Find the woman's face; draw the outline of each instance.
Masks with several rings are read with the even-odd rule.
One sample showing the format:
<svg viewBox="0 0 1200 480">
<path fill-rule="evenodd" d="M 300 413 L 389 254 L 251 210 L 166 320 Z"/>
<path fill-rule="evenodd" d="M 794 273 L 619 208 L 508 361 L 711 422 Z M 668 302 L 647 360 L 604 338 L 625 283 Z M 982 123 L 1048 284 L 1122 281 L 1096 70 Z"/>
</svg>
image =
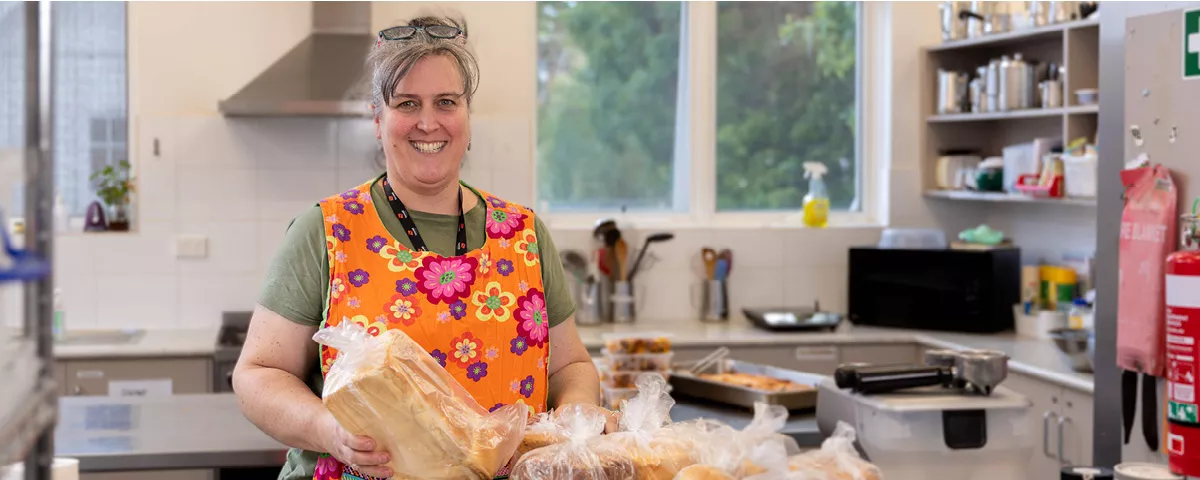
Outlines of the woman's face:
<svg viewBox="0 0 1200 480">
<path fill-rule="evenodd" d="M 388 105 L 375 118 L 376 134 L 383 147 L 390 172 L 398 177 L 397 181 L 414 190 L 432 189 L 458 182 L 461 163 L 470 140 L 469 117 L 461 73 L 451 58 L 443 55 L 426 56 L 418 61 L 398 84 Z"/>
</svg>

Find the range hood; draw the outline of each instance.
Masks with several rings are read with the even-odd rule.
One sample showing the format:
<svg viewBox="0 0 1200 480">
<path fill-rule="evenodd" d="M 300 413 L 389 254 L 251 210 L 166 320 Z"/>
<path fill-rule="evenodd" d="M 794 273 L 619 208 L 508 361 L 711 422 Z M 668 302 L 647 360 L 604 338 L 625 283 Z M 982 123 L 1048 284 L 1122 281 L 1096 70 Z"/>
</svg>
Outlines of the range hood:
<svg viewBox="0 0 1200 480">
<path fill-rule="evenodd" d="M 370 31 L 370 2 L 337 2 L 313 1 L 312 6 L 312 32 L 297 45 L 267 68 L 252 81 L 229 98 L 219 102 L 219 110 L 222 115 L 233 117 L 301 116 L 306 117 L 369 117 L 369 104 L 364 97 L 367 90 L 364 62 L 376 38 L 376 34 Z"/>
</svg>

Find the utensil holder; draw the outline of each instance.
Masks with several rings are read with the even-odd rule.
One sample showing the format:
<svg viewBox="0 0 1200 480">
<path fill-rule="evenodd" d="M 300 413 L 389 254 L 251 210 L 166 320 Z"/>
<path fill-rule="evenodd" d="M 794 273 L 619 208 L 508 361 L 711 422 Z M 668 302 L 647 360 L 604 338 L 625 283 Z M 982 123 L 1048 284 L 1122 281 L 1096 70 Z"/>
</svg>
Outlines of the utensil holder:
<svg viewBox="0 0 1200 480">
<path fill-rule="evenodd" d="M 578 284 L 582 293 L 577 297 L 577 306 L 576 321 L 577 325 L 593 326 L 602 324 L 610 318 L 611 310 L 609 283 L 602 281 L 593 281 Z"/>
<path fill-rule="evenodd" d="M 714 323 L 727 321 L 729 313 L 728 304 L 727 282 L 723 280 L 710 279 L 705 281 L 702 285 L 700 321 Z"/>
<path fill-rule="evenodd" d="M 633 293 L 632 283 L 625 281 L 618 281 L 613 283 L 613 291 L 611 296 L 612 318 L 612 323 L 634 323 L 636 316 L 635 299 Z"/>
</svg>

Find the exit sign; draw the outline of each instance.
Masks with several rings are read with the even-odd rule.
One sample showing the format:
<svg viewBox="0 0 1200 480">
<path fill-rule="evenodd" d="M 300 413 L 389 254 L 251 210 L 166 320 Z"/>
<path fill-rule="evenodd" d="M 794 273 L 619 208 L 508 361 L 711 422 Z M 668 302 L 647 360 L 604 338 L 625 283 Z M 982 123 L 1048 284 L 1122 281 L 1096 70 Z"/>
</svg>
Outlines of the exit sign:
<svg viewBox="0 0 1200 480">
<path fill-rule="evenodd" d="M 1190 79 L 1200 78 L 1200 9 L 1186 10 L 1182 13 L 1184 22 L 1183 27 L 1183 79 Z"/>
</svg>

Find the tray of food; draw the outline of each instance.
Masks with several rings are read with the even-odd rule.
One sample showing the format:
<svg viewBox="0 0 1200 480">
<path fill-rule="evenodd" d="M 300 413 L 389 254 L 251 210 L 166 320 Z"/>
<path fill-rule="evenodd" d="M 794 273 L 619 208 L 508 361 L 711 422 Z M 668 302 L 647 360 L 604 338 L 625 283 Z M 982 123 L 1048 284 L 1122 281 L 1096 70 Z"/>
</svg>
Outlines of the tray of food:
<svg viewBox="0 0 1200 480">
<path fill-rule="evenodd" d="M 791 410 L 814 409 L 817 398 L 817 386 L 824 376 L 729 359 L 724 359 L 697 373 L 689 369 L 677 369 L 670 374 L 669 381 L 675 393 L 720 403 L 751 408 L 758 402 L 781 405 Z"/>
</svg>

